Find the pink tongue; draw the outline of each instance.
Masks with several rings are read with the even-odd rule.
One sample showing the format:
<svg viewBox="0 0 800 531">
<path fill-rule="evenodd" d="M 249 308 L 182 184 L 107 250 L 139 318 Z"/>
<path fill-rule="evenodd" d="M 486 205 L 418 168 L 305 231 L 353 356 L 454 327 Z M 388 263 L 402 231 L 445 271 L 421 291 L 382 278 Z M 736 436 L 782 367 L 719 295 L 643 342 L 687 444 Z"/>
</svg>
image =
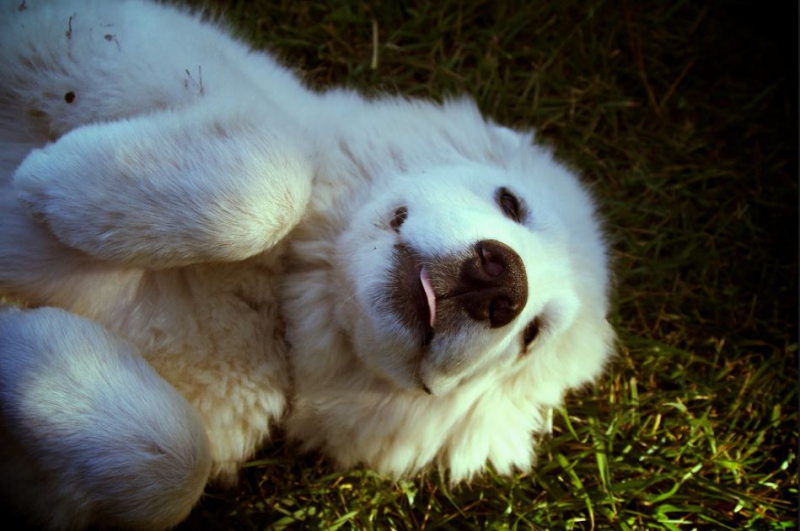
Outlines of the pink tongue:
<svg viewBox="0 0 800 531">
<path fill-rule="evenodd" d="M 430 324 L 431 328 L 434 328 L 436 313 L 436 298 L 426 269 L 423 266 L 420 272 L 420 280 L 427 299 L 430 317 Z"/>
</svg>

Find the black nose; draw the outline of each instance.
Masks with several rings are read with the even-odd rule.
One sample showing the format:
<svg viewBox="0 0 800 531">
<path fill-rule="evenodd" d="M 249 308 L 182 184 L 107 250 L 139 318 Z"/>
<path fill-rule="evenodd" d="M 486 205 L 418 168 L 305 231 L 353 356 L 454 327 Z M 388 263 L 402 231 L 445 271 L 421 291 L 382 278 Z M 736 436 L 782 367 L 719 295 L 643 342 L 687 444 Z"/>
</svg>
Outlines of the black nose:
<svg viewBox="0 0 800 531">
<path fill-rule="evenodd" d="M 523 262 L 517 253 L 510 247 L 496 240 L 482 240 L 475 245 L 473 255 L 461 264 L 457 297 L 470 317 L 475 320 L 488 322 L 491 328 L 497 328 L 507 325 L 522 311 L 527 301 L 528 293 L 527 278 Z"/>
</svg>

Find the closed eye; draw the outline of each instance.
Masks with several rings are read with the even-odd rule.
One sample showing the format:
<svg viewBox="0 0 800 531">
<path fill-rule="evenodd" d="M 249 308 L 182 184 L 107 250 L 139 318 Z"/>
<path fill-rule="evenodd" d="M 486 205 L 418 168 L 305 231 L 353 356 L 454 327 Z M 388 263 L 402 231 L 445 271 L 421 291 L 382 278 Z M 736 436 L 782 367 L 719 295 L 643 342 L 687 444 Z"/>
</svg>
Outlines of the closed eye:
<svg viewBox="0 0 800 531">
<path fill-rule="evenodd" d="M 524 203 L 518 196 L 508 189 L 503 186 L 496 191 L 496 201 L 505 216 L 518 223 L 522 223 L 526 215 L 526 211 Z"/>
</svg>

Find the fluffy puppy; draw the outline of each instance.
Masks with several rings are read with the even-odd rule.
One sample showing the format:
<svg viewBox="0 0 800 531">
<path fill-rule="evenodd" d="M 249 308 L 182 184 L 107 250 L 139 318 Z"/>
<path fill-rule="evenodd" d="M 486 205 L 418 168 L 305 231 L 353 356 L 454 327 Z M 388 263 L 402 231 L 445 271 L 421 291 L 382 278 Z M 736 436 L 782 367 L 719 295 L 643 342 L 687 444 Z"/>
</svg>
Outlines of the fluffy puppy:
<svg viewBox="0 0 800 531">
<path fill-rule="evenodd" d="M 614 334 L 606 320 L 609 278 L 605 246 L 592 199 L 577 177 L 534 142 L 533 134 L 500 127 L 482 116 L 466 98 L 441 104 L 398 98 L 367 99 L 349 90 L 311 91 L 267 54 L 248 49 L 219 28 L 181 10 L 141 0 L 5 1 L 0 14 L 0 264 L 0 442 L 0 490 L 42 523 L 57 528 L 102 524 L 151 529 L 172 527 L 185 517 L 210 479 L 231 480 L 279 421 L 304 449 L 321 451 L 341 466 L 365 465 L 396 477 L 436 465 L 454 482 L 468 479 L 490 465 L 502 474 L 534 464 L 533 435 L 547 430 L 547 411 L 559 405 L 566 391 L 596 378 L 610 353 Z"/>
</svg>

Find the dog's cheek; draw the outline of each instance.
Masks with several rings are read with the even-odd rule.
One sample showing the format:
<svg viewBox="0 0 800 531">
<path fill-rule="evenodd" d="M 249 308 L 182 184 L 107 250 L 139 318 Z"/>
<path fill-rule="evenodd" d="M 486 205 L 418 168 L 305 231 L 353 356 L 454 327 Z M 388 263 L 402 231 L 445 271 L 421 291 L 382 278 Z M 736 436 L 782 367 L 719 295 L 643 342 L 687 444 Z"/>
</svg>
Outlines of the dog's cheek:
<svg viewBox="0 0 800 531">
<path fill-rule="evenodd" d="M 390 312 L 378 309 L 378 311 L 364 312 L 352 316 L 352 326 L 349 332 L 351 342 L 356 356 L 374 372 L 380 374 L 402 388 L 415 388 L 419 385 L 414 377 L 417 360 L 417 351 L 414 337 Z"/>
</svg>

